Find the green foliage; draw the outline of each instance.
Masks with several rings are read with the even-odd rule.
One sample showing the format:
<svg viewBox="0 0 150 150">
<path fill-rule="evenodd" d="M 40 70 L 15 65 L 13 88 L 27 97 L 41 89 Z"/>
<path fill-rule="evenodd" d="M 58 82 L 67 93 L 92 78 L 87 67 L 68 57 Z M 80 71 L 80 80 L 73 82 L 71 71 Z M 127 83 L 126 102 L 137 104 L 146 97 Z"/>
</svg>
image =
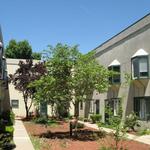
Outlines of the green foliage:
<svg viewBox="0 0 150 150">
<path fill-rule="evenodd" d="M 137 133 L 141 136 L 142 135 L 150 135 L 150 129 L 146 128 L 146 129 L 141 130 Z"/>
<path fill-rule="evenodd" d="M 78 47 L 76 46 L 71 47 L 67 45 L 57 44 L 55 47 L 49 46 L 47 51 L 45 51 L 45 58 L 46 62 L 47 72 L 46 76 L 42 77 L 40 80 L 33 83 L 32 86 L 35 86 L 36 92 L 34 96 L 34 100 L 38 103 L 41 101 L 45 101 L 53 107 L 51 108 L 55 107 L 56 112 L 54 113 L 60 117 L 67 117 L 70 106 L 70 102 L 74 103 L 75 109 L 75 114 L 78 118 L 78 110 L 79 102 L 87 100 L 90 95 L 93 91 L 95 89 L 100 92 L 102 92 L 106 90 L 108 86 L 108 78 L 110 74 L 110 72 L 102 66 L 98 64 L 94 58 L 95 53 L 93 52 L 83 55 L 78 51 Z"/>
<path fill-rule="evenodd" d="M 90 117 L 92 121 L 92 123 L 100 122 L 102 117 L 100 114 L 94 114 L 90 116 Z"/>
<path fill-rule="evenodd" d="M 131 130 L 130 129 L 134 131 L 136 130 L 134 129 L 137 125 L 139 128 L 140 125 L 138 119 L 138 118 L 134 112 L 133 112 L 128 116 L 126 116 L 124 123 L 124 128 L 127 128 L 127 130 Z"/>
<path fill-rule="evenodd" d="M 47 118 L 48 117 L 40 116 L 42 117 L 35 118 L 33 121 L 38 124 L 41 124 L 50 126 L 54 126 L 58 124 L 56 120 Z"/>
<path fill-rule="evenodd" d="M 5 150 L 9 150 L 10 148 L 10 150 L 15 148 L 15 144 L 13 143 L 12 142 L 13 138 L 11 133 L 0 133 L 0 149 Z"/>
<path fill-rule="evenodd" d="M 77 47 L 77 46 L 70 47 L 70 46 L 59 44 L 57 44 L 56 47 L 48 46 L 48 50 L 46 52 L 45 50 L 46 61 L 46 65 L 45 63 L 48 72 L 47 72 L 46 76 L 44 76 L 37 81 L 31 84 L 33 85 L 30 86 L 34 86 L 36 90 L 36 92 L 34 95 L 34 99 L 38 104 L 42 101 L 46 101 L 48 103 L 52 106 L 52 115 L 56 115 L 60 118 L 65 117 L 67 117 L 69 113 L 70 103 L 72 100 L 72 89 L 71 85 L 72 69 L 74 65 L 79 54 Z"/>
<path fill-rule="evenodd" d="M 41 60 L 41 53 L 35 52 L 32 53 L 32 58 L 36 60 Z"/>
<path fill-rule="evenodd" d="M 29 87 L 29 84 L 34 81 L 40 79 L 41 76 L 45 74 L 46 74 L 46 69 L 43 63 L 40 62 L 35 64 L 34 65 L 33 60 L 30 59 L 30 60 L 23 61 L 19 61 L 19 65 L 18 63 L 19 68 L 16 70 L 15 74 L 12 75 L 11 73 L 10 77 L 11 81 L 15 88 L 16 89 L 22 93 L 23 98 L 25 106 L 26 112 L 26 118 L 30 117 L 29 116 L 29 111 L 32 105 L 32 97 L 36 89 L 33 87 Z M 31 97 L 31 102 L 30 100 Z"/>
<path fill-rule="evenodd" d="M 84 128 L 84 124 L 80 123 L 77 123 L 77 127 L 78 129 L 83 128 Z M 72 124 L 72 129 L 75 129 L 76 125 L 74 124 Z"/>
<path fill-rule="evenodd" d="M 78 120 L 83 121 L 84 121 L 84 117 L 79 117 Z"/>
<path fill-rule="evenodd" d="M 112 150 L 118 150 L 120 149 L 119 146 L 120 141 L 123 139 L 126 133 L 126 130 L 123 128 L 122 123 L 122 111 L 123 113 L 122 106 L 122 100 L 121 98 L 119 103 L 117 116 L 114 116 L 112 108 L 108 105 L 105 110 L 109 117 L 107 121 L 108 125 L 109 126 L 114 129 L 114 133 L 113 131 L 112 136 L 115 141 L 115 143 L 113 147 L 112 146 Z"/>
<path fill-rule="evenodd" d="M 1 120 L 5 122 L 5 125 L 13 125 L 15 120 L 15 114 L 11 111 L 6 111 L 2 112 L 2 113 L 0 117 L 0 119 L 3 119 Z"/>
<path fill-rule="evenodd" d="M 42 144 L 41 139 L 34 136 L 30 136 L 30 138 L 35 150 L 40 150 L 43 143 Z"/>
<path fill-rule="evenodd" d="M 76 108 L 78 108 L 78 106 L 79 102 L 89 100 L 90 97 L 93 92 L 93 90 L 97 90 L 99 92 L 103 92 L 107 89 L 109 84 L 108 81 L 108 77 L 110 76 L 110 72 L 98 63 L 94 57 L 95 53 L 94 52 L 90 52 L 90 53 L 84 55 L 80 54 L 74 66 L 72 74 L 73 74 L 72 83 L 72 90 L 74 90 L 75 104 Z M 77 117 L 78 115 L 78 109 L 75 109 L 76 113 Z"/>
<path fill-rule="evenodd" d="M 14 129 L 12 125 L 13 125 L 14 121 L 14 115 L 12 111 L 5 111 L 4 113 L 3 111 L 0 117 L 0 148 L 5 149 L 10 149 L 15 147 L 15 145 L 11 143 L 13 139 L 13 135 Z"/>
<path fill-rule="evenodd" d="M 32 51 L 32 50 L 31 46 L 30 46 L 28 41 L 26 40 L 21 41 L 17 42 L 15 42 L 17 41 L 13 39 L 11 40 L 10 40 L 9 44 L 6 46 L 5 53 L 6 58 L 10 58 L 25 59 L 31 59 Z"/>
<path fill-rule="evenodd" d="M 99 149 L 100 150 L 115 150 L 111 147 L 108 147 L 104 146 Z"/>
<path fill-rule="evenodd" d="M 35 123 L 40 124 L 47 124 L 48 122 L 48 118 L 43 116 L 44 117 L 39 117 L 35 119 L 34 120 Z"/>
</svg>

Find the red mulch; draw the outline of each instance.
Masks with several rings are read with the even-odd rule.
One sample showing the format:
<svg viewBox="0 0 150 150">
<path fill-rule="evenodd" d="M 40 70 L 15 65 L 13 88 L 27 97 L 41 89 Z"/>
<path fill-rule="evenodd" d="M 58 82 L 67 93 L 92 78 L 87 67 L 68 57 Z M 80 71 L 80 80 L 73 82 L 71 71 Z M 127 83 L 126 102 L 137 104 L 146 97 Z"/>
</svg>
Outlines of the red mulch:
<svg viewBox="0 0 150 150">
<path fill-rule="evenodd" d="M 63 122 L 59 122 L 60 124 L 54 127 L 47 127 L 43 125 L 36 124 L 29 122 L 24 122 L 24 124 L 29 134 L 36 137 L 41 139 L 42 143 L 41 149 L 39 150 L 100 150 L 98 149 L 102 146 L 109 146 L 114 145 L 114 142 L 111 136 L 109 136 L 103 137 L 103 133 L 99 133 L 99 132 L 90 128 L 85 128 L 81 130 L 78 131 L 78 137 L 70 137 L 69 132 L 69 123 Z M 145 144 L 134 141 L 124 140 L 121 145 L 128 150 L 150 150 L 150 146 Z"/>
</svg>

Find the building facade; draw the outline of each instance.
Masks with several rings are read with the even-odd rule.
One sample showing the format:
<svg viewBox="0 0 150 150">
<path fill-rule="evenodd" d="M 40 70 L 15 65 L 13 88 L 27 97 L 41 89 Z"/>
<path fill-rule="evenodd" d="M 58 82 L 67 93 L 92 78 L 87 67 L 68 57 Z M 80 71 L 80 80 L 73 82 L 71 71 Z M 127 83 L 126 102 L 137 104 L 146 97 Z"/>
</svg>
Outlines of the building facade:
<svg viewBox="0 0 150 150">
<path fill-rule="evenodd" d="M 108 104 L 112 107 L 114 115 L 117 115 L 118 107 L 120 100 L 122 101 L 123 113 L 123 118 L 128 115 L 133 111 L 137 114 L 141 121 L 145 123 L 148 123 L 150 119 L 150 13 L 124 30 L 96 48 L 95 49 L 96 54 L 95 56 L 97 61 L 102 65 L 110 70 L 118 72 L 120 74 L 113 76 L 108 80 L 112 83 L 107 92 L 103 93 L 99 93 L 96 91 L 94 91 L 92 99 L 89 103 L 80 104 L 83 105 L 82 110 L 80 106 L 80 116 L 84 117 L 88 117 L 89 113 L 94 113 L 101 114 L 104 122 L 106 118 L 105 112 L 105 108 Z"/>
<path fill-rule="evenodd" d="M 7 69 L 6 64 L 6 60 L 4 56 L 4 46 L 2 34 L 1 29 L 0 27 L 0 113 L 7 111 L 11 110 L 10 109 L 9 95 L 8 84 Z"/>
<path fill-rule="evenodd" d="M 23 97 L 22 92 L 19 91 L 15 89 L 14 85 L 11 82 L 9 85 L 10 101 L 11 106 L 13 111 L 15 115 L 16 116 L 21 117 L 25 117 L 26 115 L 26 113 L 24 101 Z M 13 75 L 19 67 L 19 65 L 18 67 L 19 61 L 24 61 L 24 62 L 27 60 L 23 59 L 6 59 L 8 74 L 12 74 Z M 40 105 L 40 114 L 49 114 L 47 115 L 51 116 L 51 106 L 44 103 Z M 30 108 L 30 113 L 34 113 L 35 111 L 35 107 L 33 102 L 31 109 Z M 72 105 L 71 104 L 70 114 L 73 115 L 74 113 L 74 109 Z M 33 62 L 34 64 L 39 62 L 39 60 L 33 60 Z M 28 104 L 29 106 L 31 102 L 31 99 L 29 99 Z"/>
</svg>

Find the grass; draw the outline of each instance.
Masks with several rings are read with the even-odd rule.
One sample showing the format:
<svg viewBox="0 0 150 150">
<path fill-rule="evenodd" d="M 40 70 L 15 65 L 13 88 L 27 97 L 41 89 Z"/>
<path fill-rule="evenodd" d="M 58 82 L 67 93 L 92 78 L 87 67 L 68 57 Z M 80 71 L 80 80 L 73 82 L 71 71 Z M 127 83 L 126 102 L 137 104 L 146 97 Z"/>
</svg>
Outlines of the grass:
<svg viewBox="0 0 150 150">
<path fill-rule="evenodd" d="M 35 150 L 40 150 L 40 148 L 42 144 L 39 138 L 33 137 L 35 136 L 30 136 L 30 138 Z"/>
</svg>

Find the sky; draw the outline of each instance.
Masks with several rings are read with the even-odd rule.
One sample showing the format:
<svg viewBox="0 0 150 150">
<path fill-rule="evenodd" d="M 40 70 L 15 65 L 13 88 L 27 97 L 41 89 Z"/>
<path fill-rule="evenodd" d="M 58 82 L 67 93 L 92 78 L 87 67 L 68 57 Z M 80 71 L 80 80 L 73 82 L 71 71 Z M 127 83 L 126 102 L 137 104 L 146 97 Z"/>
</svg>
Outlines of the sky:
<svg viewBox="0 0 150 150">
<path fill-rule="evenodd" d="M 71 46 L 79 45 L 79 49 L 82 53 L 86 53 L 93 49 L 124 29 L 150 12 L 150 0 L 0 0 L 0 22 L 2 29 L 5 47 L 11 39 L 16 39 L 17 41 L 24 40 L 28 40 L 32 47 L 33 51 L 37 52 L 41 52 L 42 50 L 47 49 L 47 45 L 51 45 L 54 46 L 58 43 L 67 44 Z"/>
</svg>

